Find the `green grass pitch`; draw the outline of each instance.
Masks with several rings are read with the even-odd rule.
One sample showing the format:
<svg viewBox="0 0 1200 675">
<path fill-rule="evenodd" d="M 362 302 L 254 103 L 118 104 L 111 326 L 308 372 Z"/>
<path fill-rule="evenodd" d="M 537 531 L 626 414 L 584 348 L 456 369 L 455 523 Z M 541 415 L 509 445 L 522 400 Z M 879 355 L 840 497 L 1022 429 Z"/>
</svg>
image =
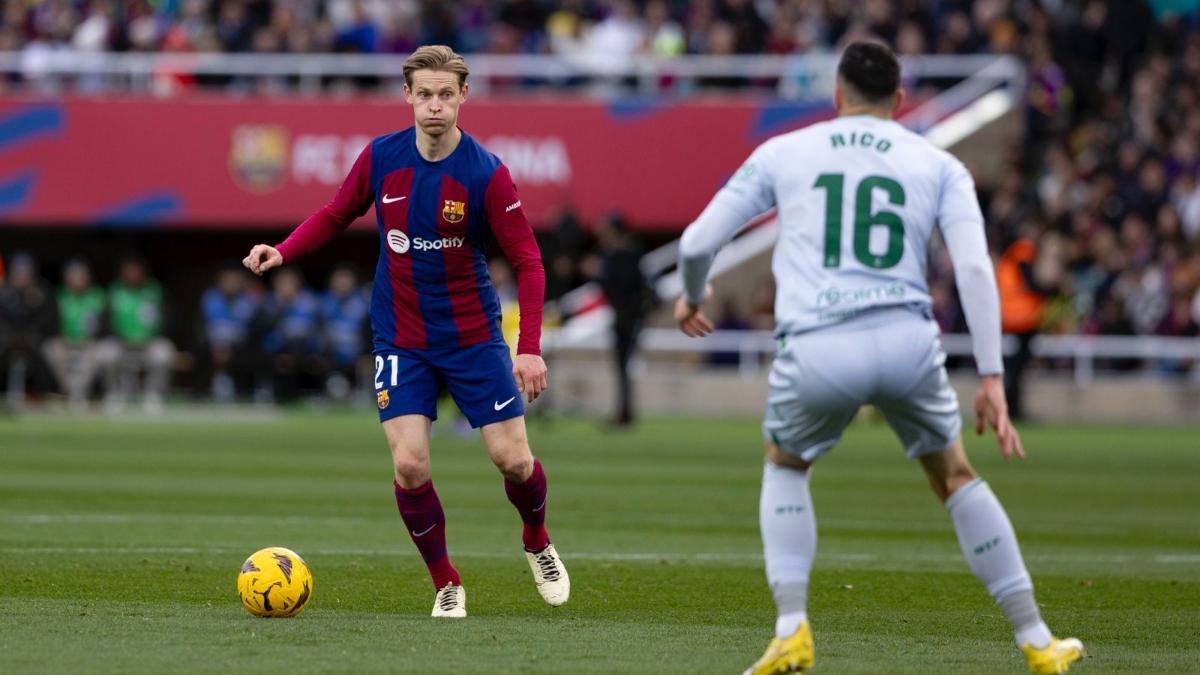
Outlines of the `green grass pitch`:
<svg viewBox="0 0 1200 675">
<path fill-rule="evenodd" d="M 185 418 L 155 422 L 29 418 L 0 420 L 0 672 L 399 672 L 737 673 L 759 655 L 772 630 L 773 610 L 761 567 L 757 517 L 760 451 L 755 420 L 649 420 L 632 433 L 610 433 L 583 421 L 534 422 L 529 433 L 550 478 L 549 528 L 571 572 L 574 593 L 568 606 L 550 609 L 537 596 L 519 546 L 519 522 L 480 443 L 439 434 L 434 441 L 433 468 L 448 518 L 449 545 L 468 588 L 470 619 L 456 622 L 431 621 L 432 586 L 396 515 L 383 436 L 371 414 L 290 413 L 274 418 Z M 1008 509 L 1020 538 L 1046 619 L 1058 634 L 1080 636 L 1090 652 L 1079 673 L 1200 671 L 1200 437 L 1198 429 L 1044 426 L 1023 429 L 1030 460 L 1004 463 L 989 439 L 968 439 L 969 453 Z M 859 423 L 813 473 L 819 542 L 809 604 L 817 646 L 817 672 L 1021 672 L 1025 669 L 1002 616 L 961 560 L 948 518 L 884 426 Z M 236 599 L 234 577 L 247 554 L 269 544 L 291 547 L 307 559 L 315 575 L 314 600 L 296 620 L 266 620 L 249 617 Z"/>
</svg>

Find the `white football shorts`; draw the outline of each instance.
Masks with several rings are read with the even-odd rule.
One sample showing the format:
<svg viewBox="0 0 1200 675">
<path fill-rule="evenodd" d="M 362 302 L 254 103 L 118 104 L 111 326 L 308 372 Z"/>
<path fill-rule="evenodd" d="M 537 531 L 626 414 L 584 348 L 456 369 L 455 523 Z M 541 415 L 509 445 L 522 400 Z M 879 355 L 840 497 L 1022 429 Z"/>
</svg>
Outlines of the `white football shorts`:
<svg viewBox="0 0 1200 675">
<path fill-rule="evenodd" d="M 962 423 L 956 394 L 949 384 L 938 324 L 922 315 L 920 308 L 890 307 L 871 311 L 825 328 L 782 337 L 769 378 L 768 402 L 763 424 L 764 437 L 795 457 L 811 462 L 830 450 L 863 404 L 874 404 L 902 442 L 909 458 L 940 452 L 951 446 L 961 432 Z"/>
</svg>

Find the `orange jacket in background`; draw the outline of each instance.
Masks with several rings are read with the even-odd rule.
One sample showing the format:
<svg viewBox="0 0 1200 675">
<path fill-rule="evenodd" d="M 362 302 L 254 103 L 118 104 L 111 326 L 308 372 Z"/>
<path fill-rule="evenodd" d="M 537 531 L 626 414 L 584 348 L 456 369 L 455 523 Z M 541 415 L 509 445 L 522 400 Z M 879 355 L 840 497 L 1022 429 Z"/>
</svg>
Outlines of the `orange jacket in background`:
<svg viewBox="0 0 1200 675">
<path fill-rule="evenodd" d="M 1036 257 L 1036 248 L 1032 241 L 1020 238 L 1010 246 L 1001 257 L 997 269 L 997 278 L 1001 307 L 1002 329 L 1003 333 L 1026 333 L 1036 331 L 1041 323 L 1045 301 L 1043 296 L 1029 287 L 1021 270 L 1021 265 L 1032 265 Z"/>
</svg>

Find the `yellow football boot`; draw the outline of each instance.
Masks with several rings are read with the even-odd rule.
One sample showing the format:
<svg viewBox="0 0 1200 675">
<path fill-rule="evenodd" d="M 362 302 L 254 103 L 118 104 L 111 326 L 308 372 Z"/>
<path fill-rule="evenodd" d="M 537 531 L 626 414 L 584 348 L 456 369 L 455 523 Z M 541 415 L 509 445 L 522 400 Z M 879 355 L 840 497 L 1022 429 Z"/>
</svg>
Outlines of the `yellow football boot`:
<svg viewBox="0 0 1200 675">
<path fill-rule="evenodd" d="M 1038 649 L 1029 644 L 1022 645 L 1021 650 L 1026 657 L 1031 671 L 1036 675 L 1053 675 L 1067 672 L 1075 662 L 1081 660 L 1084 654 L 1083 644 L 1076 638 L 1052 639 L 1046 647 Z"/>
<path fill-rule="evenodd" d="M 744 672 L 744 675 L 772 675 L 801 672 L 812 667 L 814 660 L 814 646 L 811 630 L 806 620 L 792 635 L 785 639 L 776 638 L 772 640 L 763 656 Z"/>
</svg>

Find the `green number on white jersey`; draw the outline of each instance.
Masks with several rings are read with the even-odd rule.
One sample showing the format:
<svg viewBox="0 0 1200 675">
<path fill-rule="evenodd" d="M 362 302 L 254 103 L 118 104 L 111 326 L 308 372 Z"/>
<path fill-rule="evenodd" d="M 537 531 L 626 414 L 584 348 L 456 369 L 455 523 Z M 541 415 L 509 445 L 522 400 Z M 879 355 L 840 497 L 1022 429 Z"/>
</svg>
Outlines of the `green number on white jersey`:
<svg viewBox="0 0 1200 675">
<path fill-rule="evenodd" d="M 883 176 L 868 176 L 859 182 L 855 192 L 854 244 L 853 248 L 856 259 L 864 265 L 874 269 L 888 269 L 898 264 L 903 254 L 904 232 L 903 221 L 896 212 L 884 209 L 875 212 L 871 211 L 873 191 L 877 188 L 885 191 L 890 204 L 900 206 L 905 205 L 905 193 L 903 188 L 896 180 Z M 840 267 L 841 260 L 842 204 L 845 178 L 843 174 L 821 174 L 813 187 L 826 190 L 824 266 L 828 268 Z M 886 226 L 888 234 L 886 251 L 881 255 L 875 255 L 870 250 L 870 231 L 875 226 Z"/>
</svg>

